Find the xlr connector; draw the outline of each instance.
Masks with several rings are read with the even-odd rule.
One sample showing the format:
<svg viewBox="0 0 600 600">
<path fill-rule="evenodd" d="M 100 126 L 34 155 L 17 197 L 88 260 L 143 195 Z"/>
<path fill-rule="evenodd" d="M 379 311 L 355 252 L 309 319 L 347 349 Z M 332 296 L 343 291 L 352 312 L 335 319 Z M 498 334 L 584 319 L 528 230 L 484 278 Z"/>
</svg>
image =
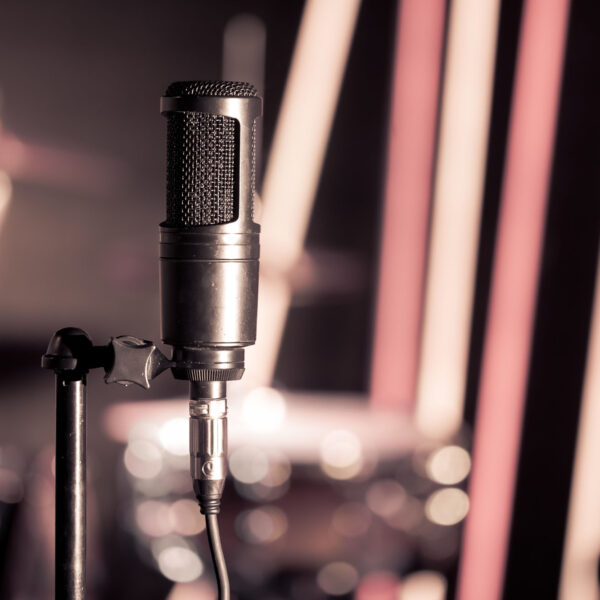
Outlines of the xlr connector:
<svg viewBox="0 0 600 600">
<path fill-rule="evenodd" d="M 190 382 L 190 469 L 196 496 L 203 514 L 219 514 L 221 498 L 227 473 L 227 415 L 226 382 Z"/>
</svg>

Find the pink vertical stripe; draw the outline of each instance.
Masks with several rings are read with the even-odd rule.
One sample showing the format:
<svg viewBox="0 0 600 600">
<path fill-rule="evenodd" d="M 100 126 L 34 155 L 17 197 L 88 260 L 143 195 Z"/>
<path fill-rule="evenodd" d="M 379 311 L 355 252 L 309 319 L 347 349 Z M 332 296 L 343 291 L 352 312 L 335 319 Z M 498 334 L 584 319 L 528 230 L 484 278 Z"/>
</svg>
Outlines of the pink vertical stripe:
<svg viewBox="0 0 600 600">
<path fill-rule="evenodd" d="M 403 0 L 398 14 L 395 69 L 393 80 L 392 105 L 377 304 L 370 394 L 372 405 L 413 407 L 415 393 L 428 220 L 437 115 L 445 7 L 444 0 Z"/>
<path fill-rule="evenodd" d="M 523 413 L 542 243 L 568 15 L 569 0 L 528 0 L 524 9 L 509 138 L 486 337 L 484 349 L 474 447 L 474 461 L 470 488 L 471 510 L 466 525 L 459 582 L 459 600 L 496 600 L 501 596 Z"/>
</svg>

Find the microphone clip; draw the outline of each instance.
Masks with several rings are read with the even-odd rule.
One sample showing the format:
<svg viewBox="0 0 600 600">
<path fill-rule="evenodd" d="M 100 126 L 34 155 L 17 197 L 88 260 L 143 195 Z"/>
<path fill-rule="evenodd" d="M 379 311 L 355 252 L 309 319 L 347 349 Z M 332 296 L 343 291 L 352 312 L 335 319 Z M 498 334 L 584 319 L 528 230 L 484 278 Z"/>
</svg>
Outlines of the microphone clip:
<svg viewBox="0 0 600 600">
<path fill-rule="evenodd" d="M 107 384 L 116 383 L 127 386 L 133 383 L 149 390 L 150 381 L 166 370 L 173 367 L 175 363 L 166 357 L 156 346 L 154 342 L 127 335 L 115 337 L 105 346 L 94 346 L 88 334 L 79 328 L 67 327 L 56 332 L 50 342 L 46 353 L 42 358 L 42 367 L 53 370 L 58 374 L 64 375 L 70 372 L 73 376 L 82 377 L 91 369 L 102 367 L 105 371 L 105 380 Z"/>
</svg>

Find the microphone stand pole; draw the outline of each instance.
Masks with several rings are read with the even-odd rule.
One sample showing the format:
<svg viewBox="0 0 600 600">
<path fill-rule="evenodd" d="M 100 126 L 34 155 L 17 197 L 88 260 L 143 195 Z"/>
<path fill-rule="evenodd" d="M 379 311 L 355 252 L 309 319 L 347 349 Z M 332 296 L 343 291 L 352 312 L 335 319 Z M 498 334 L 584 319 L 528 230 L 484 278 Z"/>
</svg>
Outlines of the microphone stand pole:
<svg viewBox="0 0 600 600">
<path fill-rule="evenodd" d="M 86 375 L 75 372 L 56 373 L 56 447 L 55 564 L 55 600 L 85 600 L 86 559 Z"/>
</svg>

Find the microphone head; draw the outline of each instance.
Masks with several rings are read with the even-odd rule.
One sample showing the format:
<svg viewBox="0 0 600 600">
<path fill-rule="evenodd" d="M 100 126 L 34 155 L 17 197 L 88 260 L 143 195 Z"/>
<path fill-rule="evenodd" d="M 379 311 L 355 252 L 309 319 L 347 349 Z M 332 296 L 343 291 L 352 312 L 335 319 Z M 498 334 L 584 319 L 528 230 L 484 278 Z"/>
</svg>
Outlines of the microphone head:
<svg viewBox="0 0 600 600">
<path fill-rule="evenodd" d="M 213 112 L 201 112 L 193 110 L 168 111 L 167 144 L 167 217 L 164 225 L 171 227 L 193 227 L 224 224 L 237 220 L 239 208 L 239 155 L 240 137 L 239 124 L 236 119 Z M 199 98 L 203 97 L 236 98 L 254 98 L 258 94 L 251 84 L 240 82 L 214 81 L 183 81 L 172 83 L 166 90 L 164 97 Z M 254 181 L 254 156 L 251 156 L 251 176 Z"/>
</svg>

